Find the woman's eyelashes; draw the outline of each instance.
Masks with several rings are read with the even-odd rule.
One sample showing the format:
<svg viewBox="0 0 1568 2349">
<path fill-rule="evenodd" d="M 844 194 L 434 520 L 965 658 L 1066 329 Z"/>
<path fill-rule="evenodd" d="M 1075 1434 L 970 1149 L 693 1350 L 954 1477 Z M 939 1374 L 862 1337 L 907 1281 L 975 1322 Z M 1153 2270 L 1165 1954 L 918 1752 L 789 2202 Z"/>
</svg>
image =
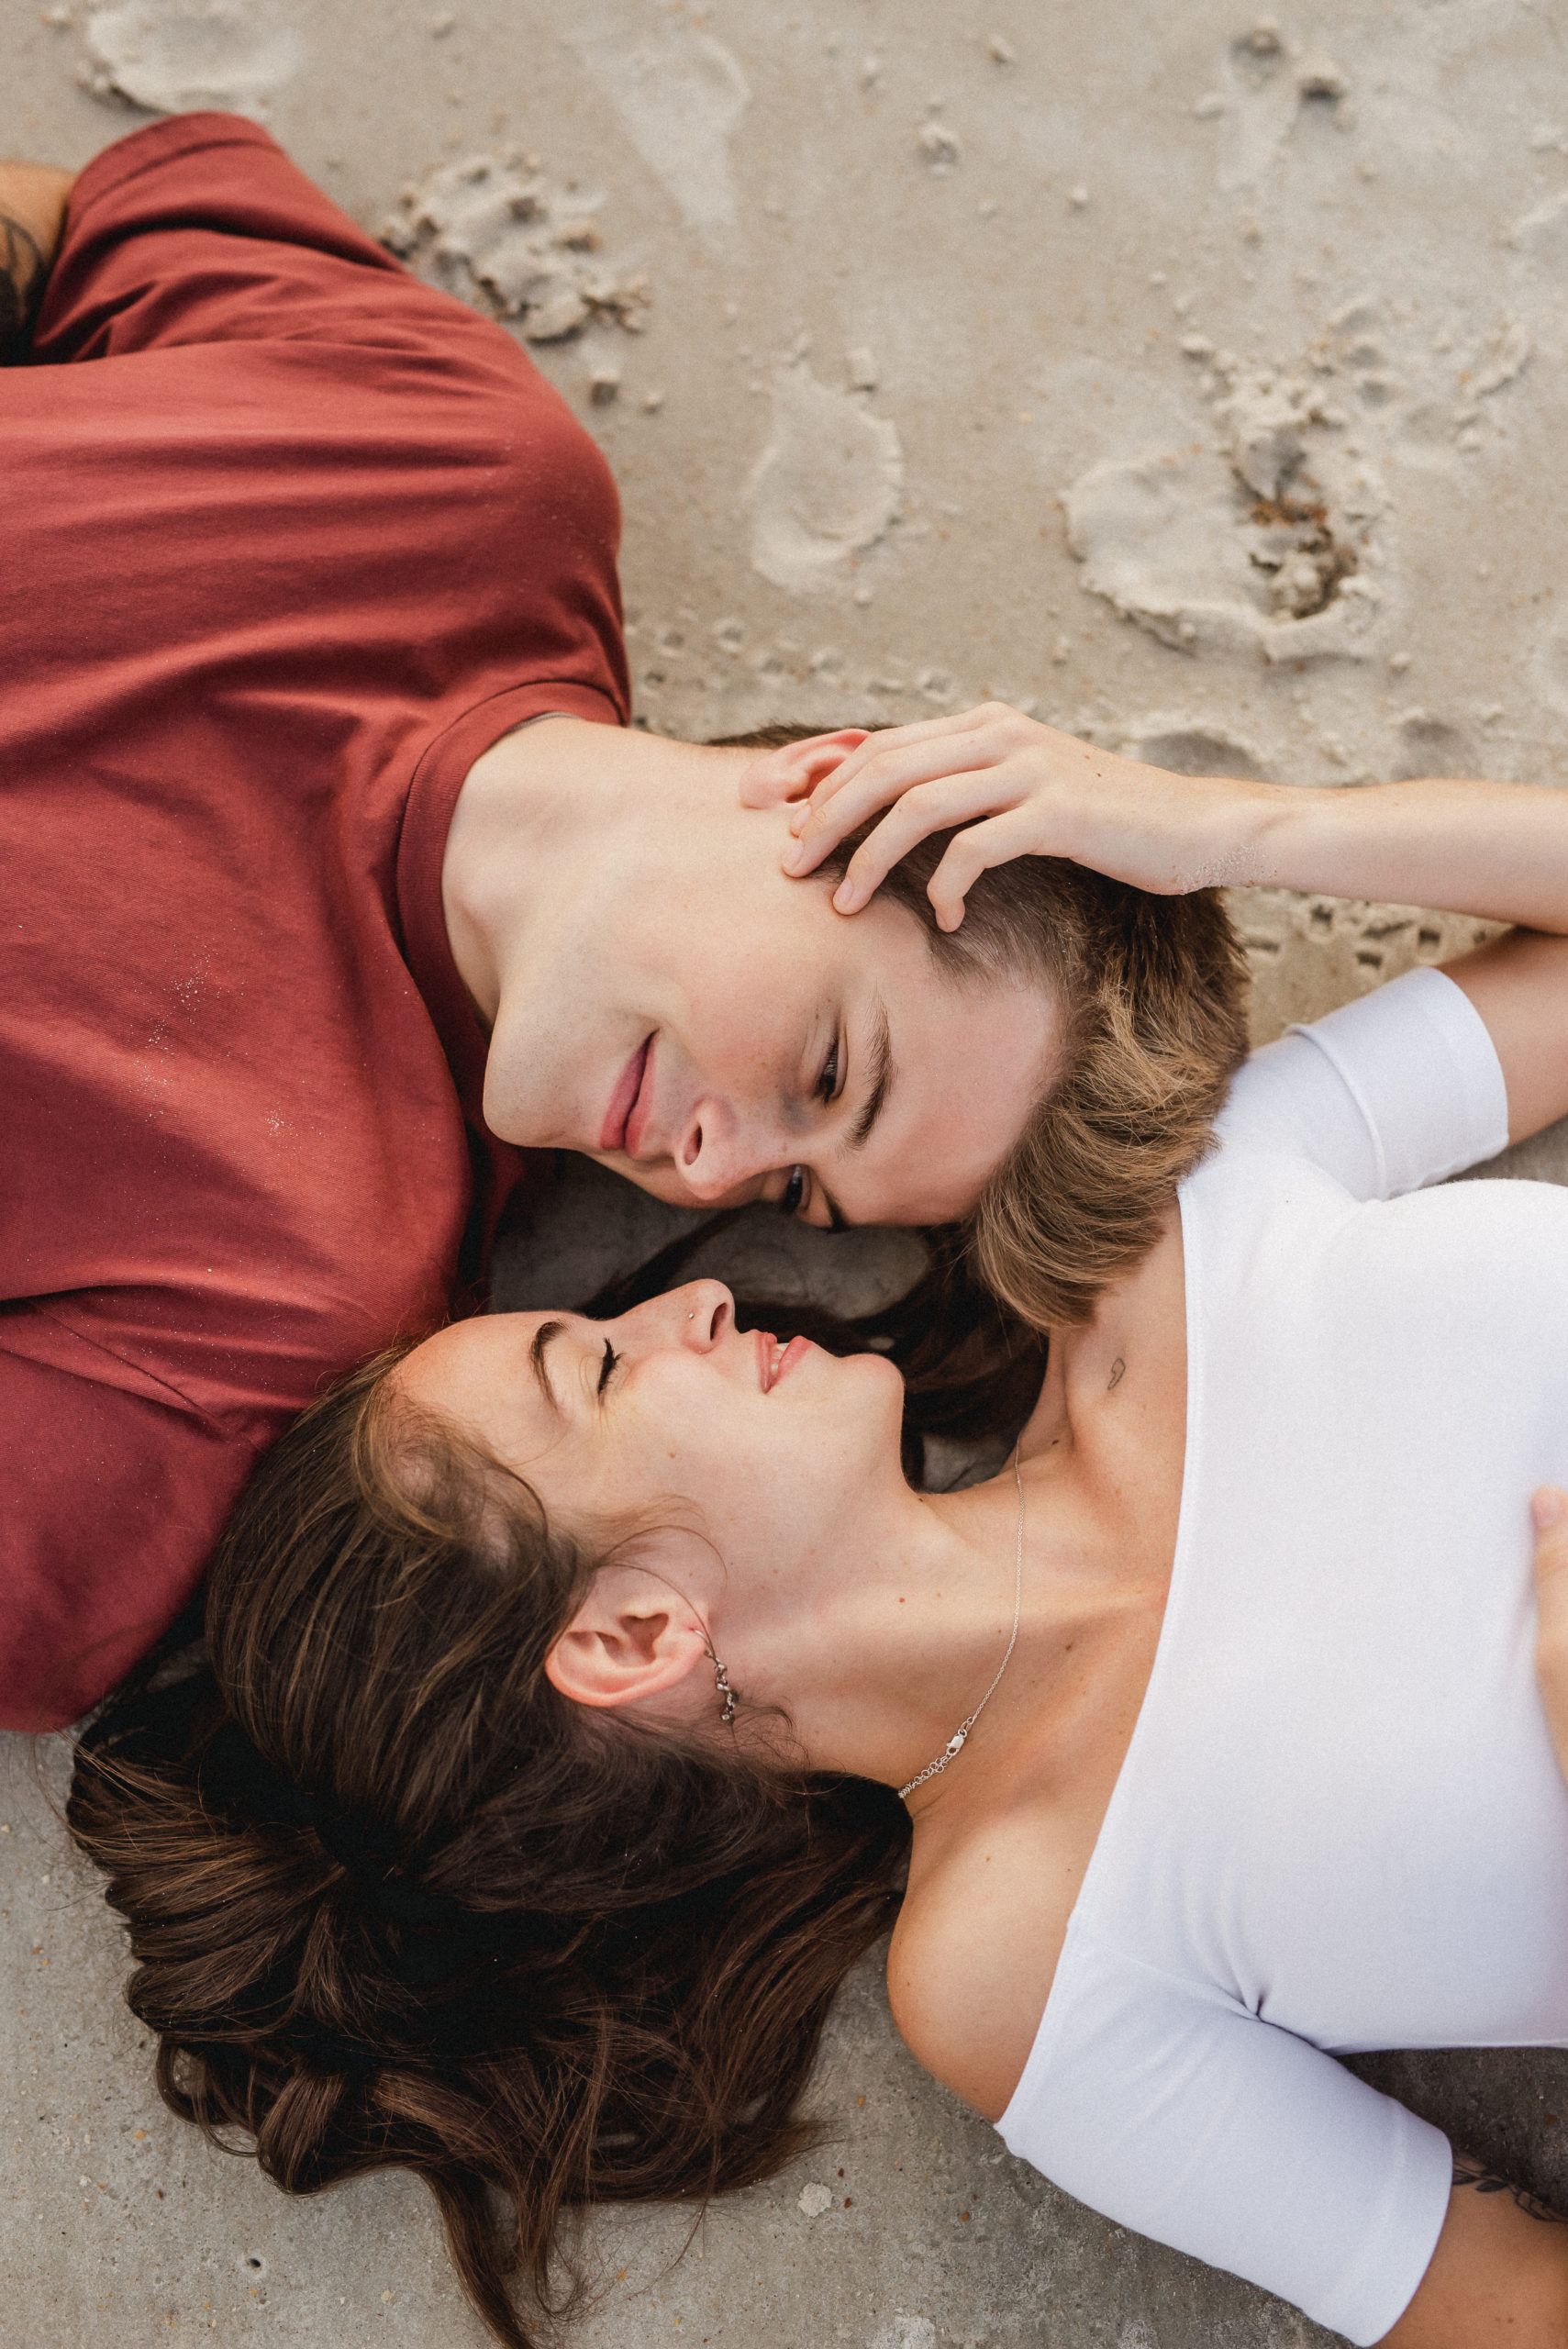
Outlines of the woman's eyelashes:
<svg viewBox="0 0 1568 2349">
<path fill-rule="evenodd" d="M 841 1044 L 836 1039 L 818 1076 L 816 1090 L 817 1097 L 826 1105 L 830 1105 L 840 1092 L 840 1075 L 841 1057 Z"/>
<path fill-rule="evenodd" d="M 602 1397 L 617 1365 L 619 1359 L 607 1339 L 604 1346 L 603 1357 L 595 1391 L 597 1397 Z"/>
</svg>

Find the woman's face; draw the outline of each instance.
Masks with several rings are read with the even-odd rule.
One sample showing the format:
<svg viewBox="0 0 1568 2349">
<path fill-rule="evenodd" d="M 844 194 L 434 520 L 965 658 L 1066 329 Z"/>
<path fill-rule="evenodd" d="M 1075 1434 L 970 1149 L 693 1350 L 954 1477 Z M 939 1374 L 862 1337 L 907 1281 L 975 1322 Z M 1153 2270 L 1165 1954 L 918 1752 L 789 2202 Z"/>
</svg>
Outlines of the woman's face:
<svg viewBox="0 0 1568 2349">
<path fill-rule="evenodd" d="M 698 1280 L 606 1322 L 566 1312 L 489 1315 L 449 1327 L 413 1351 L 396 1373 L 400 1391 L 462 1425 L 535 1489 L 551 1517 L 591 1539 L 682 1506 L 727 1564 L 767 1560 L 772 1573 L 840 1544 L 847 1521 L 886 1486 L 903 1488 L 899 1453 L 904 1383 L 892 1364 L 877 1353 L 840 1358 L 800 1338 L 783 1347 L 764 1331 L 737 1330 L 733 1297 L 720 1283 Z"/>
</svg>

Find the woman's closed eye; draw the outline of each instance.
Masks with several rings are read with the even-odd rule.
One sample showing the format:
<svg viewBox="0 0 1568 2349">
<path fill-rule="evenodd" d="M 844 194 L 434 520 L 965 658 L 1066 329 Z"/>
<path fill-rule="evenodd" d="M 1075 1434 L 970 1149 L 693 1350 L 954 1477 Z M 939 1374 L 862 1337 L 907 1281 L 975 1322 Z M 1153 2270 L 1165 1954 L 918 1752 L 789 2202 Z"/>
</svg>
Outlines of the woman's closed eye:
<svg viewBox="0 0 1568 2349">
<path fill-rule="evenodd" d="M 597 1397 L 602 1397 L 617 1365 L 619 1359 L 607 1339 L 604 1346 L 603 1358 L 595 1392 Z"/>
</svg>

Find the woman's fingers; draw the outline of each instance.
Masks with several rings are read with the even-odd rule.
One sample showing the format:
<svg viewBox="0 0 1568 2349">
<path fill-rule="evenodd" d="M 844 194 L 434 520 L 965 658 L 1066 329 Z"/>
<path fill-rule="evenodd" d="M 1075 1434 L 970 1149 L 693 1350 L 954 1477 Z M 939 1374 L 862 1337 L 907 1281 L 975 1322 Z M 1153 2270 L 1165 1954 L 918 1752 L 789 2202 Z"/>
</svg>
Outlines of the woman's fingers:
<svg viewBox="0 0 1568 2349">
<path fill-rule="evenodd" d="M 890 870 L 928 836 L 962 827 L 980 827 L 984 819 L 1016 812 L 1017 803 L 1000 788 L 995 773 L 948 777 L 911 787 L 896 796 L 890 809 L 851 856 L 832 902 L 837 912 L 853 914 L 867 903 Z M 1021 839 L 1011 852 L 1023 852 Z"/>
<path fill-rule="evenodd" d="M 792 815 L 792 830 L 807 838 L 811 863 L 789 869 L 804 872 L 850 830 L 913 784 L 993 762 L 999 753 L 994 743 L 982 744 L 993 723 L 986 710 L 917 724 L 872 735 L 815 785 L 808 800 L 803 800 Z"/>
<path fill-rule="evenodd" d="M 795 823 L 800 837 L 785 855 L 785 869 L 797 876 L 811 871 L 851 833 L 884 809 L 895 810 L 920 792 L 927 795 L 921 804 L 928 811 L 936 808 L 935 794 L 950 795 L 942 804 L 952 811 L 917 822 L 906 837 L 906 846 L 947 823 L 1009 803 L 1017 794 L 1000 781 L 995 765 L 973 738 L 962 742 L 918 743 L 880 760 L 837 790 L 820 808 L 815 803 Z"/>
<path fill-rule="evenodd" d="M 1554 1605 L 1561 1603 L 1564 1610 L 1563 1623 L 1568 1627 L 1568 1494 L 1556 1486 L 1543 1486 L 1531 1497 L 1531 1515 L 1537 1537 L 1535 1569 L 1538 1598 L 1551 1597 Z"/>
<path fill-rule="evenodd" d="M 743 807 L 762 809 L 793 802 L 806 804 L 811 794 L 865 738 L 865 729 L 847 729 L 801 739 L 759 754 L 742 773 L 738 785 L 739 801 Z"/>
<path fill-rule="evenodd" d="M 1554 1486 L 1542 1486 L 1532 1496 L 1531 1511 L 1536 1532 L 1535 1575 L 1538 1607 L 1537 1673 L 1545 1712 L 1560 1765 L 1568 1776 L 1568 1494 Z"/>
<path fill-rule="evenodd" d="M 899 855 L 932 830 L 995 809 L 1010 799 L 995 770 L 955 763 L 950 752 L 936 747 L 916 746 L 886 769 L 869 770 L 855 785 L 840 793 L 819 816 L 816 814 L 799 839 L 784 854 L 785 870 L 798 876 L 812 871 L 853 831 L 884 810 L 902 843 Z M 895 858 L 891 854 L 879 865 L 878 880 Z M 880 838 L 884 827 L 879 825 L 873 838 Z"/>
<path fill-rule="evenodd" d="M 1045 852 L 1035 844 L 1038 820 L 1029 809 L 1014 809 L 966 828 L 951 842 L 929 882 L 927 893 L 943 931 L 956 930 L 963 919 L 967 893 L 983 873 L 1023 856 Z"/>
<path fill-rule="evenodd" d="M 977 729 L 992 721 L 995 706 L 989 704 L 940 718 L 915 721 L 901 727 L 878 729 L 867 733 L 855 752 L 845 761 L 840 773 L 851 778 L 864 764 L 888 751 L 895 752 L 916 744 L 945 740 Z"/>
</svg>

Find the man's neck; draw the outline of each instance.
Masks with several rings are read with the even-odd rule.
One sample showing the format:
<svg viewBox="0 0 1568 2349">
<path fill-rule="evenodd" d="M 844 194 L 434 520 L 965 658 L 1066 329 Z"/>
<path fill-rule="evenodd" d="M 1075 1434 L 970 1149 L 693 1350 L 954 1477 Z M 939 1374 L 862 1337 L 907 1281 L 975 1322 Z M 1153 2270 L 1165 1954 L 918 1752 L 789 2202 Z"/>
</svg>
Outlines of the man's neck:
<svg viewBox="0 0 1568 2349">
<path fill-rule="evenodd" d="M 442 869 L 443 908 L 454 961 L 484 1025 L 493 1027 L 503 992 L 548 936 L 551 909 L 569 904 L 586 867 L 601 874 L 609 861 L 623 858 L 642 870 L 648 863 L 651 804 L 657 804 L 662 835 L 687 820 L 696 823 L 749 762 L 751 752 L 711 750 L 563 715 L 550 715 L 528 722 L 495 743 L 469 770 L 454 809 Z"/>
</svg>

